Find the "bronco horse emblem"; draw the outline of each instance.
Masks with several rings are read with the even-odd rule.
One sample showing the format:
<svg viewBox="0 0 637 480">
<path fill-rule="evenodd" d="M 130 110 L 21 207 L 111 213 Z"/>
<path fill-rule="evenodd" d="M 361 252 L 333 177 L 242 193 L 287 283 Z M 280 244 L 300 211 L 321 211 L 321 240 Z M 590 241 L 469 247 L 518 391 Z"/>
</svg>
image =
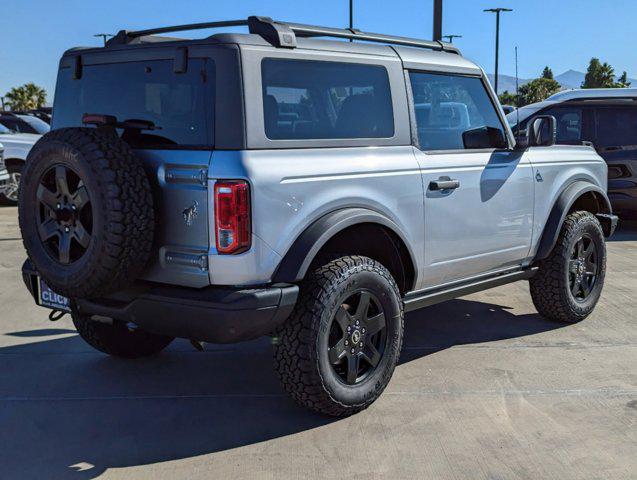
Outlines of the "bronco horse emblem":
<svg viewBox="0 0 637 480">
<path fill-rule="evenodd" d="M 191 226 L 198 215 L 198 202 L 195 200 L 192 205 L 184 209 L 182 213 L 185 222 L 188 227 Z"/>
</svg>

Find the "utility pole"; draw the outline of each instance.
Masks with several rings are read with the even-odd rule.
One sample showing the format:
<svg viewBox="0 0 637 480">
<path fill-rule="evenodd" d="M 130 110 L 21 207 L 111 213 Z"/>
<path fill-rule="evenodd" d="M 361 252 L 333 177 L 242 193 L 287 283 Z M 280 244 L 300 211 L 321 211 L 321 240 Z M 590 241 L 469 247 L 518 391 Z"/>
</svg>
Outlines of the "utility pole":
<svg viewBox="0 0 637 480">
<path fill-rule="evenodd" d="M 433 5 L 433 41 L 442 41 L 442 20 L 443 0 L 434 0 Z"/>
<path fill-rule="evenodd" d="M 448 39 L 449 44 L 450 43 L 453 43 L 453 39 L 456 38 L 462 38 L 462 35 L 459 35 L 452 34 L 448 35 L 444 35 L 441 37 Z"/>
<path fill-rule="evenodd" d="M 109 34 L 102 33 L 93 35 L 94 37 L 98 37 L 103 39 L 103 43 L 105 47 L 106 45 L 107 39 L 114 36 L 113 34 Z"/>
<path fill-rule="evenodd" d="M 496 96 L 498 93 L 498 79 L 499 57 L 499 39 L 500 17 L 500 12 L 509 12 L 513 11 L 512 9 L 497 7 L 499 8 L 485 9 L 484 12 L 495 13 L 496 15 L 496 27 L 495 50 L 495 90 Z"/>
</svg>

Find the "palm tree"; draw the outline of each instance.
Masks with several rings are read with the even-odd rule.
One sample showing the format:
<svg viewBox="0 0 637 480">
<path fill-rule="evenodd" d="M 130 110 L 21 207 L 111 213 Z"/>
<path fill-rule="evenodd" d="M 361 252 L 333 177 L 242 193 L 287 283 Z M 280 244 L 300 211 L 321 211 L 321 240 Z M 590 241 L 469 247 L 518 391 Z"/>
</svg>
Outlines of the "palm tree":
<svg viewBox="0 0 637 480">
<path fill-rule="evenodd" d="M 5 105 L 15 111 L 23 111 L 36 109 L 45 105 L 47 93 L 43 88 L 39 87 L 33 83 L 28 83 L 20 87 L 13 87 L 5 96 Z"/>
</svg>

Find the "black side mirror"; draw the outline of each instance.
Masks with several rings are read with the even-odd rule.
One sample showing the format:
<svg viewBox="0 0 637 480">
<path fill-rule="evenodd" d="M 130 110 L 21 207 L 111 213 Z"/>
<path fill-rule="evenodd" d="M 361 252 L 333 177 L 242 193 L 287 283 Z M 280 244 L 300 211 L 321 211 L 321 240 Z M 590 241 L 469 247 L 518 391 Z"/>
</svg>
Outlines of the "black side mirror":
<svg viewBox="0 0 637 480">
<path fill-rule="evenodd" d="M 543 115 L 533 118 L 528 124 L 527 130 L 528 146 L 550 146 L 555 145 L 557 133 L 556 120 L 554 116 L 548 115 Z"/>
<path fill-rule="evenodd" d="M 507 140 L 502 130 L 497 128 L 483 126 L 463 132 L 462 137 L 465 150 L 466 149 L 480 149 L 493 148 L 500 149 L 507 148 L 508 146 Z"/>
</svg>

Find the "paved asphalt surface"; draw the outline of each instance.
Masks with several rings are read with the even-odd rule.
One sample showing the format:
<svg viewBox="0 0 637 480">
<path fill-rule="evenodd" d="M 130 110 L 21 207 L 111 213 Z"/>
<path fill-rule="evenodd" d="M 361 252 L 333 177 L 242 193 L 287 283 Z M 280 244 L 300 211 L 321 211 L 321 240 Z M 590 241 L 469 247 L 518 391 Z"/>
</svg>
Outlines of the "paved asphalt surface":
<svg viewBox="0 0 637 480">
<path fill-rule="evenodd" d="M 535 313 L 525 283 L 511 285 L 408 314 L 404 355 L 384 396 L 365 412 L 344 420 L 329 419 L 306 412 L 287 398 L 272 371 L 268 338 L 233 346 L 207 346 L 205 352 L 197 352 L 185 341 L 175 341 L 167 351 L 152 359 L 125 362 L 93 351 L 76 334 L 68 317 L 54 323 L 47 321 L 47 311 L 33 305 L 18 272 L 24 256 L 17 225 L 15 208 L 0 208 L 0 479 L 74 479 L 101 478 L 152 479 L 239 478 L 368 479 L 637 479 L 637 228 L 621 231 L 609 246 L 609 270 L 604 294 L 594 314 L 577 326 L 546 322 Z"/>
</svg>

